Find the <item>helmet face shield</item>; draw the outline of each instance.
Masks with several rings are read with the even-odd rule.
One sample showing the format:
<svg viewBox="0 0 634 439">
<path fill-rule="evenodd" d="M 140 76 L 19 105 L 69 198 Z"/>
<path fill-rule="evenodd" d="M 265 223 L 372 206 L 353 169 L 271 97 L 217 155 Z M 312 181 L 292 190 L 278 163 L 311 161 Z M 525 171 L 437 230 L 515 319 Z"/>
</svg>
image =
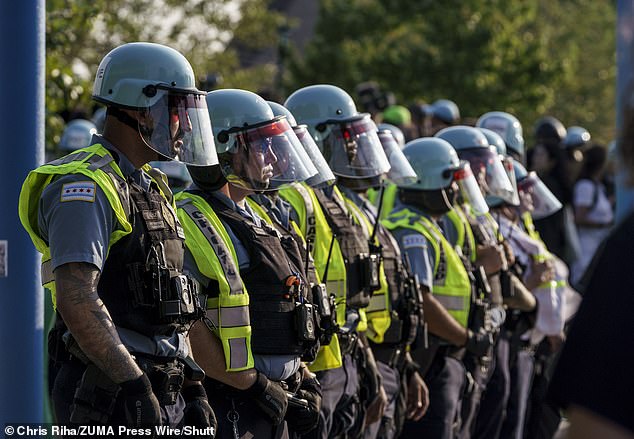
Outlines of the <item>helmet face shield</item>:
<svg viewBox="0 0 634 439">
<path fill-rule="evenodd" d="M 480 187 L 485 195 L 495 196 L 500 198 L 509 204 L 517 206 L 519 202 L 518 196 L 498 155 L 494 148 L 477 148 L 462 150 L 459 151 L 459 158 L 469 161 L 471 168 Z"/>
<path fill-rule="evenodd" d="M 534 219 L 538 220 L 550 216 L 562 208 L 562 204 L 541 180 L 535 172 L 530 172 L 526 178 L 518 182 L 518 186 L 521 202 L 521 207 L 525 210 L 530 212 Z"/>
<path fill-rule="evenodd" d="M 388 159 L 390 165 L 390 169 L 387 174 L 387 178 L 396 184 L 402 186 L 412 184 L 417 181 L 417 175 L 402 151 L 392 133 L 388 131 L 379 131 L 378 136 L 384 151 Z"/>
<path fill-rule="evenodd" d="M 306 125 L 298 125 L 292 128 L 308 156 L 315 167 L 317 172 L 316 174 L 306 180 L 307 184 L 312 187 L 324 187 L 333 184 L 336 178 L 335 177 L 315 142 L 309 132 Z"/>
<path fill-rule="evenodd" d="M 510 203 L 516 206 L 520 204 L 519 194 L 517 185 L 517 181 L 514 166 L 514 161 L 513 157 L 500 155 L 499 157 L 503 164 L 507 176 L 511 183 L 516 199 L 514 197 L 515 203 Z"/>
<path fill-rule="evenodd" d="M 279 117 L 269 121 L 248 127 L 233 130 L 233 143 L 225 153 L 220 154 L 221 168 L 228 182 L 236 186 L 259 191 L 276 190 L 286 184 L 303 181 L 317 174 L 317 170 L 284 117 Z"/>
<path fill-rule="evenodd" d="M 463 160 L 461 161 L 458 169 L 454 171 L 453 179 L 458 185 L 460 190 L 460 194 L 465 202 L 469 204 L 471 208 L 476 215 L 482 215 L 490 211 L 468 162 Z"/>
<path fill-rule="evenodd" d="M 377 134 L 377 128 L 368 114 L 346 121 L 328 121 L 326 124 L 329 131 L 323 138 L 323 149 L 324 155 L 328 160 L 330 167 L 335 175 L 351 178 L 365 178 L 378 176 L 389 171 L 390 167 L 388 160 L 384 152 Z"/>
<path fill-rule="evenodd" d="M 183 162 L 187 164 L 205 166 L 219 164 L 214 143 L 211 125 L 204 93 L 184 89 L 180 90 L 159 85 L 154 87 L 155 94 L 152 98 L 153 104 L 146 107 L 144 119 L 139 121 L 139 131 L 142 138 L 147 145 L 162 156 Z"/>
</svg>

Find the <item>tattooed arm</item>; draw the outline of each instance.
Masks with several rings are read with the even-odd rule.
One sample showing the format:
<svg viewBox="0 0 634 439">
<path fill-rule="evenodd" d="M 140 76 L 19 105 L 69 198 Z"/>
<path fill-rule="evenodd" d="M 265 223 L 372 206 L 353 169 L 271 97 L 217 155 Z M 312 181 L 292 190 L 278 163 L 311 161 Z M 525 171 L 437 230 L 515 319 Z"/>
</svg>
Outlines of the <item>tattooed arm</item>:
<svg viewBox="0 0 634 439">
<path fill-rule="evenodd" d="M 122 343 L 107 309 L 97 293 L 97 286 L 101 272 L 93 265 L 88 263 L 67 263 L 54 270 L 57 296 L 57 308 L 70 331 L 84 353 L 117 384 L 140 377 L 142 373 L 130 354 Z"/>
</svg>

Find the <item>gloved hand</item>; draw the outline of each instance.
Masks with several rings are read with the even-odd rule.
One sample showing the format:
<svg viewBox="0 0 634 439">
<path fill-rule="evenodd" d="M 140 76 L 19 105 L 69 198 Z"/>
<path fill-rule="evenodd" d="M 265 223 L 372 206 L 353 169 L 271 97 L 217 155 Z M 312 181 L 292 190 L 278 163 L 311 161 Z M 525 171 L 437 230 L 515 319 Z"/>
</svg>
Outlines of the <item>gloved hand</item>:
<svg viewBox="0 0 634 439">
<path fill-rule="evenodd" d="M 468 329 L 468 337 L 466 342 L 465 347 L 469 352 L 477 356 L 477 357 L 481 357 L 487 354 L 493 345 L 493 336 L 489 333 L 475 333 Z"/>
<path fill-rule="evenodd" d="M 270 380 L 263 374 L 258 371 L 256 382 L 249 388 L 245 392 L 254 399 L 256 403 L 271 419 L 275 425 L 279 425 L 283 420 L 286 413 L 288 404 L 286 392 L 279 383 Z"/>
<path fill-rule="evenodd" d="M 297 398 L 305 399 L 308 403 L 308 408 L 302 408 L 294 406 L 289 406 L 286 418 L 290 428 L 293 431 L 301 435 L 308 433 L 318 426 L 319 412 L 321 408 L 321 399 L 322 397 L 321 386 L 316 378 L 306 378 L 301 381 L 300 387 L 296 394 Z"/>
<path fill-rule="evenodd" d="M 121 390 L 124 400 L 124 407 L 127 421 L 130 427 L 152 427 L 156 425 L 161 425 L 161 416 L 159 403 L 151 388 L 151 384 L 147 376 L 144 372 L 141 376 L 135 379 L 120 383 Z"/>
<path fill-rule="evenodd" d="M 205 389 L 202 384 L 197 383 L 184 388 L 181 393 L 186 403 L 184 410 L 184 425 L 199 427 L 203 428 L 212 427 L 214 431 L 217 431 L 217 421 L 213 410 L 209 404 Z"/>
</svg>

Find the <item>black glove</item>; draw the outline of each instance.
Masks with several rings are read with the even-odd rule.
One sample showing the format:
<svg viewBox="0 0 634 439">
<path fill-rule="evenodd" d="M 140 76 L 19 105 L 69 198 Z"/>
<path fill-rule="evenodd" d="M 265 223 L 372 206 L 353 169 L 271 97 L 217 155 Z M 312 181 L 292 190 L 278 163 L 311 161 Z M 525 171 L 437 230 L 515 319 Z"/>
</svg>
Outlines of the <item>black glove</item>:
<svg viewBox="0 0 634 439">
<path fill-rule="evenodd" d="M 478 357 L 482 357 L 486 355 L 489 351 L 493 345 L 493 336 L 489 333 L 475 333 L 470 330 L 468 332 L 468 338 L 465 347 L 468 351 Z"/>
<path fill-rule="evenodd" d="M 120 383 L 121 388 L 124 401 L 124 407 L 127 421 L 130 426 L 135 427 L 152 427 L 156 425 L 161 425 L 161 416 L 159 403 L 156 397 L 152 391 L 151 384 L 146 374 L 144 373 L 136 379 Z"/>
<path fill-rule="evenodd" d="M 209 404 L 205 389 L 202 384 L 194 384 L 183 389 L 181 393 L 186 403 L 184 410 L 184 425 L 199 427 L 204 428 L 209 427 L 213 427 L 213 432 L 217 431 L 217 421 L 213 410 Z"/>
<path fill-rule="evenodd" d="M 278 382 L 270 381 L 265 375 L 258 372 L 256 382 L 249 388 L 245 392 L 254 399 L 255 403 L 268 415 L 275 425 L 279 425 L 283 421 L 287 408 L 288 404 L 286 392 Z"/>
<path fill-rule="evenodd" d="M 301 435 L 308 433 L 318 426 L 319 414 L 321 407 L 321 401 L 322 397 L 321 386 L 316 378 L 307 378 L 301 381 L 300 389 L 296 392 L 295 396 L 301 399 L 305 399 L 308 403 L 308 408 L 304 408 L 295 406 L 289 406 L 287 413 L 286 419 L 290 429 L 295 432 Z"/>
</svg>

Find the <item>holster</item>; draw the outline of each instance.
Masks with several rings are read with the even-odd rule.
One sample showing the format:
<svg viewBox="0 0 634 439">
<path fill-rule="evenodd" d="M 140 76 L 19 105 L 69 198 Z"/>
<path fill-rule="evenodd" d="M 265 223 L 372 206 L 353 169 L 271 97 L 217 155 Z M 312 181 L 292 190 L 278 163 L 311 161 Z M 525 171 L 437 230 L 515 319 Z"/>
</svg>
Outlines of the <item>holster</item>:
<svg viewBox="0 0 634 439">
<path fill-rule="evenodd" d="M 102 425 L 108 422 L 114 410 L 117 396 L 120 390 L 119 385 L 115 384 L 108 376 L 95 365 L 91 363 L 87 365 L 81 380 L 75 392 L 70 419 L 72 423 L 87 425 L 88 424 L 97 424 Z"/>
<path fill-rule="evenodd" d="M 139 366 L 147 375 L 152 385 L 153 392 L 162 406 L 171 405 L 175 404 L 185 378 L 184 365 L 179 359 L 173 358 L 168 358 L 152 357 L 143 355 L 135 354 L 136 360 Z"/>
</svg>

